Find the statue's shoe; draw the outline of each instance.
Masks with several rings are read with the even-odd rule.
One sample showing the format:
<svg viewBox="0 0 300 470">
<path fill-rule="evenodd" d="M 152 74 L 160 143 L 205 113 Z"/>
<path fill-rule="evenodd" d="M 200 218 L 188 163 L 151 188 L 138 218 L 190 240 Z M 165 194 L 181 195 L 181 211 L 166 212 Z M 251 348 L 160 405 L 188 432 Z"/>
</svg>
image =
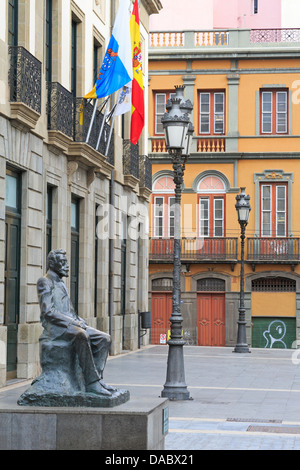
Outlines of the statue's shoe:
<svg viewBox="0 0 300 470">
<path fill-rule="evenodd" d="M 103 380 L 100 380 L 99 382 L 103 388 L 104 388 L 110 392 L 114 392 L 117 391 L 117 388 L 114 387 L 103 382 Z"/>
<path fill-rule="evenodd" d="M 109 391 L 101 385 L 100 381 L 97 381 L 86 386 L 86 391 L 87 393 L 91 393 L 99 395 L 107 396 L 111 396 L 111 392 Z"/>
</svg>

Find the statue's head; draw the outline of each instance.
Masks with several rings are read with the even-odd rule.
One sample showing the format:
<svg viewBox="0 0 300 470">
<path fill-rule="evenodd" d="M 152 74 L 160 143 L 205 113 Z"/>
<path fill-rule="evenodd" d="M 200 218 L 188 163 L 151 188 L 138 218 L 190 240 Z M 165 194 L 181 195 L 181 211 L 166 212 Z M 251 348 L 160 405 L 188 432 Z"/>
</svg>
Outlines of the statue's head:
<svg viewBox="0 0 300 470">
<path fill-rule="evenodd" d="M 66 251 L 62 249 L 55 249 L 57 250 L 53 250 L 48 254 L 47 261 L 47 269 L 49 269 L 53 271 L 61 277 L 68 277 L 69 269 L 69 267 L 66 255 Z"/>
</svg>

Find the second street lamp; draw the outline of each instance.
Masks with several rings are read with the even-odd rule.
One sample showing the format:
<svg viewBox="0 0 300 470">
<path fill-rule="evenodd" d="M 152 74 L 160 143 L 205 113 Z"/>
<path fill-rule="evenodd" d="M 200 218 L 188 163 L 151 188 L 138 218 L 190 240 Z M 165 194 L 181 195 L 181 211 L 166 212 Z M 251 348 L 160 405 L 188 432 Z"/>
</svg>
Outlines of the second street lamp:
<svg viewBox="0 0 300 470">
<path fill-rule="evenodd" d="M 241 261 L 240 284 L 240 302 L 238 324 L 237 343 L 233 352 L 242 353 L 250 352 L 249 349 L 246 338 L 246 329 L 245 310 L 244 287 L 244 255 L 245 233 L 245 229 L 248 223 L 251 209 L 249 201 L 250 201 L 250 197 L 245 194 L 245 188 L 242 186 L 240 194 L 236 196 L 236 201 L 237 201 L 235 206 L 237 211 L 238 219 L 241 229 Z"/>
<path fill-rule="evenodd" d="M 173 283 L 172 312 L 170 320 L 171 326 L 171 334 L 168 343 L 169 347 L 168 354 L 167 372 L 166 381 L 161 396 L 166 397 L 172 400 L 186 400 L 191 398 L 185 382 L 185 377 L 183 351 L 183 347 L 185 343 L 182 336 L 182 327 L 183 319 L 181 311 L 181 290 L 180 286 L 181 270 L 181 194 L 184 172 L 189 150 L 189 145 L 193 131 L 193 126 L 189 126 L 190 122 L 188 114 L 182 110 L 186 112 L 185 103 L 182 97 L 175 97 L 168 101 L 167 109 L 170 111 L 164 114 L 162 121 L 164 128 L 167 148 L 172 160 L 174 173 L 175 193 L 175 223 L 174 246 Z M 183 87 L 177 87 L 177 93 L 183 89 Z M 192 106 L 188 109 L 192 110 Z"/>
</svg>

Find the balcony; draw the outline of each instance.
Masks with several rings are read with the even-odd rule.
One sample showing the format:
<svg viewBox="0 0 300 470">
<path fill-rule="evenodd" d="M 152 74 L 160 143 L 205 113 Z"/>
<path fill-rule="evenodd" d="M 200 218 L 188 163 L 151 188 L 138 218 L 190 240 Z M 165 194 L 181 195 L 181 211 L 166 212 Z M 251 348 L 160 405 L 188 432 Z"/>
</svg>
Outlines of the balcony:
<svg viewBox="0 0 300 470">
<path fill-rule="evenodd" d="M 202 30 L 197 32 L 187 31 L 180 32 L 178 31 L 159 31 L 150 33 L 150 48 L 172 48 L 176 47 L 181 48 L 186 48 L 191 46 L 200 47 L 206 46 L 211 47 L 226 46 L 229 42 L 229 31 L 225 30 Z"/>
<path fill-rule="evenodd" d="M 124 139 L 123 144 L 123 164 L 124 184 L 132 189 L 136 189 L 136 187 L 139 181 L 139 148 L 138 144 L 133 146 L 129 139 Z"/>
<path fill-rule="evenodd" d="M 262 44 L 271 44 L 277 47 L 283 45 L 297 46 L 300 42 L 300 28 L 281 28 L 276 29 L 222 29 L 210 30 L 188 31 L 161 31 L 151 32 L 149 36 L 150 55 L 163 54 L 163 53 L 175 55 L 193 49 L 205 52 L 212 50 L 226 51 L 226 49 L 231 49 L 249 47 L 261 47 Z"/>
<path fill-rule="evenodd" d="M 13 125 L 19 129 L 25 132 L 35 128 L 37 122 L 41 114 L 41 81 L 42 69 L 41 62 L 23 47 L 19 46 L 14 47 L 9 47 L 10 64 L 9 75 L 10 97 L 11 117 Z"/>
<path fill-rule="evenodd" d="M 148 156 L 144 155 L 140 155 L 139 158 L 139 180 L 140 196 L 144 198 L 149 201 L 151 193 L 152 193 L 152 163 Z"/>
<path fill-rule="evenodd" d="M 247 238 L 247 252 L 246 261 L 250 264 L 252 264 L 252 269 L 255 270 L 255 264 L 278 264 L 291 265 L 293 270 L 295 265 L 300 264 L 300 238 L 291 238 Z"/>
<path fill-rule="evenodd" d="M 73 95 L 59 83 L 53 83 L 47 82 L 47 94 L 48 98 L 47 105 L 48 127 L 48 138 L 49 144 L 60 152 L 66 152 L 73 138 Z"/>
<path fill-rule="evenodd" d="M 97 171 L 106 176 L 110 176 L 114 163 L 114 132 L 112 132 L 108 153 L 105 155 L 111 127 L 107 122 L 103 122 L 104 116 L 99 110 L 96 113 L 88 143 L 86 141 L 93 112 L 93 105 L 83 98 L 79 97 L 74 99 L 73 110 L 73 141 L 70 145 L 67 153 L 70 161 L 82 162 L 86 167 L 90 168 L 91 172 Z M 103 123 L 103 129 L 101 139 L 98 146 L 98 137 Z"/>
<path fill-rule="evenodd" d="M 224 136 L 222 137 L 211 136 L 203 137 L 198 136 L 193 138 L 193 140 L 196 140 L 196 149 L 197 153 L 224 153 L 226 150 L 226 139 Z M 151 152 L 154 154 L 167 153 L 166 143 L 164 138 L 151 137 Z"/>
<path fill-rule="evenodd" d="M 225 152 L 225 138 L 211 137 L 207 137 L 205 138 L 198 138 L 197 141 L 197 152 L 204 153 L 210 153 L 221 152 L 221 153 Z"/>
<path fill-rule="evenodd" d="M 182 262 L 197 263 L 229 263 L 233 265 L 237 263 L 238 260 L 237 255 L 237 238 L 229 238 L 206 237 L 204 238 L 181 238 L 181 258 Z M 150 238 L 150 253 L 149 260 L 153 263 L 168 263 L 173 262 L 174 250 L 174 238 Z"/>
<path fill-rule="evenodd" d="M 166 145 L 165 138 L 163 138 L 151 137 L 151 152 L 156 154 L 159 153 L 168 153 L 167 150 Z"/>
</svg>

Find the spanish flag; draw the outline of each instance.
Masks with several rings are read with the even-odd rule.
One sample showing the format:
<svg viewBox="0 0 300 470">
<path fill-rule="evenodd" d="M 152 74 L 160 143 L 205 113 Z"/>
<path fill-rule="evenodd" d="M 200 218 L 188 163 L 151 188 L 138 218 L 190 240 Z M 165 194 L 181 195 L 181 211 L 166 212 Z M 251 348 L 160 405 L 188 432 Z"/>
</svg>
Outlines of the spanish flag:
<svg viewBox="0 0 300 470">
<path fill-rule="evenodd" d="M 131 119 L 131 132 L 130 139 L 132 144 L 136 145 L 138 141 L 144 125 L 144 101 L 143 78 L 142 64 L 141 45 L 139 18 L 138 0 L 135 0 L 130 21 L 130 28 L 132 52 L 133 64 L 132 98 Z"/>
</svg>

